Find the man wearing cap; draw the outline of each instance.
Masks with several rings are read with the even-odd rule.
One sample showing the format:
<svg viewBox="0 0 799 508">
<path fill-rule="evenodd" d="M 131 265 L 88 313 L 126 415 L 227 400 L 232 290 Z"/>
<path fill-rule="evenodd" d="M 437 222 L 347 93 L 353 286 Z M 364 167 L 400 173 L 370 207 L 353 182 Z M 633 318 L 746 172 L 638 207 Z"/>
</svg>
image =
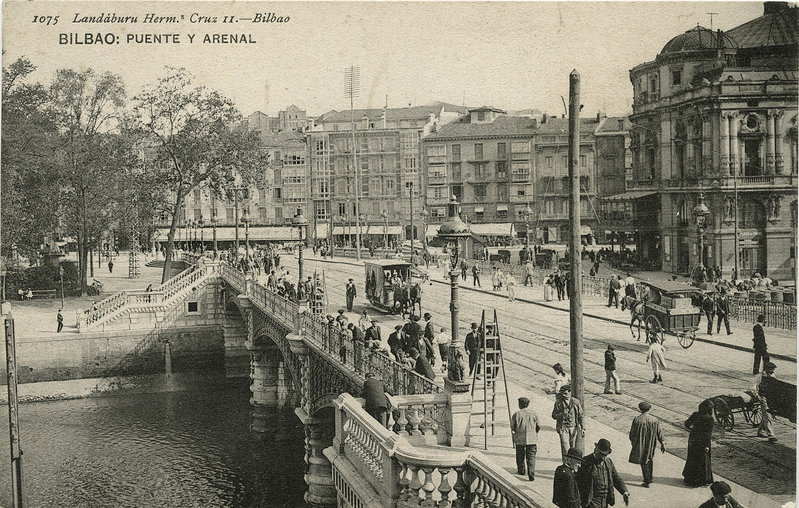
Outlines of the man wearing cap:
<svg viewBox="0 0 799 508">
<path fill-rule="evenodd" d="M 768 438 L 771 442 L 778 441 L 774 434 L 769 409 L 769 400 L 772 400 L 772 408 L 775 401 L 774 394 L 776 390 L 776 378 L 774 374 L 776 365 L 769 361 L 764 364 L 764 371 L 760 376 L 756 388 L 756 392 L 760 402 L 760 411 L 761 421 L 757 433 L 758 437 Z"/>
<path fill-rule="evenodd" d="M 583 424 L 583 412 L 579 401 L 571 397 L 571 387 L 565 384 L 560 390 L 559 396 L 556 400 L 552 413 L 552 418 L 556 420 L 556 430 L 560 439 L 562 457 L 565 458 L 568 449 L 576 446 L 579 432 L 584 436 L 585 430 Z"/>
<path fill-rule="evenodd" d="M 629 437 L 632 447 L 629 458 L 629 462 L 641 465 L 643 476 L 643 486 L 648 487 L 652 483 L 653 467 L 653 458 L 658 441 L 660 444 L 661 453 L 665 453 L 665 445 L 662 432 L 658 420 L 650 415 L 651 404 L 643 400 L 639 405 L 640 414 L 633 421 L 629 433 Z"/>
<path fill-rule="evenodd" d="M 382 341 L 381 330 L 376 319 L 372 319 L 370 327 L 366 329 L 365 336 L 366 343 L 368 347 L 375 349 L 380 347 Z"/>
<path fill-rule="evenodd" d="M 535 465 L 535 461 L 537 450 L 537 437 L 540 427 L 537 415 L 533 409 L 529 407 L 530 402 L 527 397 L 520 397 L 518 400 L 519 411 L 513 414 L 511 418 L 510 424 L 513 442 L 516 450 L 516 456 L 517 474 L 522 475 L 527 474 L 529 480 L 534 482 Z"/>
<path fill-rule="evenodd" d="M 604 390 L 605 395 L 613 393 L 611 390 L 611 379 L 613 382 L 614 390 L 616 394 L 621 394 L 620 384 L 620 380 L 616 371 L 616 359 L 613 346 L 609 344 L 605 353 L 605 366 L 606 378 Z"/>
<path fill-rule="evenodd" d="M 582 451 L 578 448 L 570 448 L 564 458 L 566 465 L 559 465 L 556 469 L 554 474 L 553 489 L 553 503 L 559 508 L 582 508 L 580 494 L 575 474 L 578 470 L 582 462 Z"/>
<path fill-rule="evenodd" d="M 346 302 L 348 311 L 352 311 L 353 305 L 354 300 L 357 294 L 356 287 L 351 277 L 346 285 Z"/>
<path fill-rule="evenodd" d="M 743 508 L 731 495 L 731 487 L 724 480 L 711 483 L 710 487 L 713 497 L 698 507 L 700 508 Z"/>
<path fill-rule="evenodd" d="M 584 508 L 606 508 L 615 504 L 615 495 L 614 488 L 622 494 L 625 505 L 629 505 L 629 493 L 624 482 L 618 474 L 612 461 L 608 456 L 612 452 L 610 442 L 603 438 L 598 441 L 592 454 L 583 457 L 583 462 L 576 475 L 578 485 Z"/>
<path fill-rule="evenodd" d="M 770 358 L 767 352 L 767 347 L 763 325 L 765 321 L 765 317 L 762 313 L 757 316 L 757 322 L 753 328 L 753 340 L 754 357 L 753 374 L 758 374 L 760 370 L 761 357 L 764 364 L 770 361 Z"/>
</svg>

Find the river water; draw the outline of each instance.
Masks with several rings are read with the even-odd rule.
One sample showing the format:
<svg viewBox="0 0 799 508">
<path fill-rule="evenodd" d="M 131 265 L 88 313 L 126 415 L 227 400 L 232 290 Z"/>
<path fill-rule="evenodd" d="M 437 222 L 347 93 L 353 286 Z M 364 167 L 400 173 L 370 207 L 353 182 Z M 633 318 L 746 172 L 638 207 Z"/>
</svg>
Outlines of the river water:
<svg viewBox="0 0 799 508">
<path fill-rule="evenodd" d="M 19 406 L 25 507 L 301 507 L 304 490 L 304 435 L 301 423 L 291 411 L 272 412 L 272 430 L 265 439 L 254 439 L 250 429 L 249 380 L 241 379 L 190 391 L 119 395 L 65 401 L 26 403 Z M 4 433 L 0 439 L 0 506 L 11 506 L 7 407 L 3 404 L 0 429 Z"/>
</svg>

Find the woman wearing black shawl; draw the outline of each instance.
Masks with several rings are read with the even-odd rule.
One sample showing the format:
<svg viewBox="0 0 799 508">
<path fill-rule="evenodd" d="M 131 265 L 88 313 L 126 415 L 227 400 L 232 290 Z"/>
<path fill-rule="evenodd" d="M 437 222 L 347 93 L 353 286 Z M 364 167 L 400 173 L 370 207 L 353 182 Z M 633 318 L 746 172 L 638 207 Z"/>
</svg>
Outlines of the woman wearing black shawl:
<svg viewBox="0 0 799 508">
<path fill-rule="evenodd" d="M 699 412 L 694 412 L 683 425 L 690 430 L 686 463 L 683 471 L 684 483 L 691 486 L 701 486 L 713 483 L 713 476 L 711 464 L 711 439 L 714 423 L 712 415 L 712 401 L 706 400 L 699 405 Z"/>
</svg>

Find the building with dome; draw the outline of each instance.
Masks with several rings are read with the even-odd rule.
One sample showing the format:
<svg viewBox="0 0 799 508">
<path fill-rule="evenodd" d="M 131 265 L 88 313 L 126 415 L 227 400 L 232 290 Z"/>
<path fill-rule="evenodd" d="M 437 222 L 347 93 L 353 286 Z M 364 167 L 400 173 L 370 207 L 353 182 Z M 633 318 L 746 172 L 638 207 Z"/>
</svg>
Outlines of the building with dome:
<svg viewBox="0 0 799 508">
<path fill-rule="evenodd" d="M 629 70 L 634 94 L 633 113 L 630 117 L 630 147 L 632 154 L 632 177 L 624 194 L 613 196 L 613 204 L 632 211 L 656 209 L 658 220 L 628 226 L 642 261 L 659 266 L 662 270 L 689 274 L 701 262 L 706 267 L 720 267 L 726 279 L 736 267 L 743 278 L 757 272 L 778 280 L 795 280 L 797 195 L 797 74 L 799 55 L 797 48 L 798 8 L 783 2 L 765 2 L 763 16 L 725 32 L 697 26 L 669 40 L 655 59 Z M 703 237 L 704 252 L 699 253 L 699 232 L 693 213 L 701 192 L 710 213 Z"/>
</svg>

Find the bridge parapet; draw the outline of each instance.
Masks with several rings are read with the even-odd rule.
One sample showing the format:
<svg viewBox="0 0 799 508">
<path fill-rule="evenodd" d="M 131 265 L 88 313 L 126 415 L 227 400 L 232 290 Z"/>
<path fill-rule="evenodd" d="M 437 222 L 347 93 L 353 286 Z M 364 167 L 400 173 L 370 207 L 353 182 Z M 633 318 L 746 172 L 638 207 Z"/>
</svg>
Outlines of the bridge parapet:
<svg viewBox="0 0 799 508">
<path fill-rule="evenodd" d="M 434 506 L 444 508 L 460 508 L 470 506 L 475 503 L 479 506 L 501 506 L 511 508 L 552 506 L 543 496 L 523 491 L 515 478 L 477 451 L 442 447 L 414 447 L 405 437 L 397 435 L 384 428 L 366 412 L 358 401 L 348 394 L 342 394 L 335 402 L 336 410 L 335 419 L 336 431 L 332 446 L 323 451 L 333 466 L 333 476 L 340 506 L 358 508 L 371 506 L 398 507 Z"/>
<path fill-rule="evenodd" d="M 390 406 L 388 416 L 387 428 L 399 435 L 406 436 L 413 444 L 438 445 L 448 445 L 448 436 L 445 424 L 447 412 L 450 411 L 450 400 L 448 395 L 444 393 L 435 393 L 433 394 L 399 395 L 400 396 L 388 395 Z"/>
</svg>

